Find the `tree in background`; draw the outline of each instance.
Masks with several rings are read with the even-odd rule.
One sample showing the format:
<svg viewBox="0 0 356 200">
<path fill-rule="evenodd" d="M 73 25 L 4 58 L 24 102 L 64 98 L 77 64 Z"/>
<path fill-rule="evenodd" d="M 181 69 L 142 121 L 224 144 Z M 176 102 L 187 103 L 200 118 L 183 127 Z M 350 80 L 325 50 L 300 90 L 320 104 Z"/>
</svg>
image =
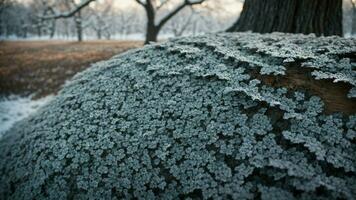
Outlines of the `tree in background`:
<svg viewBox="0 0 356 200">
<path fill-rule="evenodd" d="M 30 19 L 27 17 L 28 11 L 25 6 L 15 1 L 7 0 L 0 0 L 0 36 L 10 37 L 11 36 L 15 35 L 23 37 L 27 37 L 27 32 Z"/>
<path fill-rule="evenodd" d="M 159 20 L 157 24 L 156 21 L 156 17 L 157 11 L 170 1 L 168 0 L 163 1 L 145 0 L 146 1 L 139 0 L 135 0 L 141 5 L 142 5 L 146 12 L 147 17 L 146 34 L 145 44 L 157 41 L 157 37 L 160 31 L 165 24 L 174 16 L 186 7 L 195 5 L 200 4 L 204 2 L 204 0 L 199 0 L 195 1 L 191 0 L 185 0 L 178 6 Z"/>
<path fill-rule="evenodd" d="M 188 14 L 184 14 L 188 16 L 187 18 L 182 17 L 178 17 L 174 19 L 176 20 L 172 20 L 171 25 L 170 23 L 171 30 L 173 33 L 175 37 L 179 37 L 183 35 L 183 34 L 187 29 L 188 27 L 194 19 L 195 11 L 192 9 L 190 9 L 190 13 Z"/>
<path fill-rule="evenodd" d="M 91 16 L 88 23 L 91 28 L 95 32 L 97 39 L 102 39 L 102 37 L 104 37 L 108 39 L 111 37 L 111 32 L 110 34 L 109 27 L 111 22 L 111 18 L 110 18 L 112 5 L 112 0 L 107 0 L 104 4 L 99 1 L 91 8 L 90 7 L 89 11 L 91 14 Z"/>
<path fill-rule="evenodd" d="M 77 35 L 77 40 L 82 42 L 83 38 L 83 30 L 89 26 L 88 22 L 87 24 L 83 24 L 83 14 L 82 9 L 87 7 L 91 2 L 96 1 L 94 0 L 88 0 L 82 1 L 78 3 L 74 0 L 64 0 L 62 1 L 57 1 L 57 3 L 52 5 L 53 6 L 47 6 L 49 7 L 51 11 L 50 14 L 45 13 L 41 16 L 39 16 L 40 20 L 45 21 L 55 21 L 56 19 L 65 18 L 73 18 Z M 69 10 L 70 11 L 59 12 L 55 10 L 56 5 L 58 7 L 59 4 L 59 7 L 63 7 L 67 10 Z"/>
<path fill-rule="evenodd" d="M 0 16 L 4 10 L 9 6 L 10 2 L 9 0 L 0 0 Z"/>
<path fill-rule="evenodd" d="M 342 0 L 245 0 L 243 10 L 239 18 L 227 31 L 231 32 L 236 31 L 250 31 L 264 33 L 275 32 L 303 33 L 305 34 L 314 33 L 319 36 L 322 35 L 342 35 Z"/>
<path fill-rule="evenodd" d="M 160 19 L 156 25 L 156 15 L 158 10 L 167 4 L 171 2 L 170 0 L 159 1 L 153 0 L 136 0 L 136 2 L 143 6 L 146 12 L 147 19 L 145 44 L 157 41 L 158 34 L 164 25 L 173 17 L 183 9 L 188 6 L 191 6 L 203 3 L 206 0 L 185 0 L 173 10 Z M 86 7 L 92 2 L 97 0 L 87 0 L 83 1 L 67 12 L 59 13 L 41 17 L 43 18 L 41 19 L 50 20 L 62 18 L 76 17 L 80 16 L 81 10 Z M 77 40 L 81 41 L 81 37 Z M 75 21 L 80 21 L 79 19 Z M 79 31 L 80 29 L 76 29 Z"/>
<path fill-rule="evenodd" d="M 141 8 L 137 6 L 138 7 L 134 7 L 131 9 L 127 9 L 120 7 L 118 8 L 113 16 L 114 19 L 112 20 L 113 22 L 110 28 L 111 30 L 112 28 L 116 29 L 111 31 L 117 31 L 121 37 L 125 36 L 125 35 L 141 33 L 145 31 L 144 26 L 143 28 L 145 17 L 145 16 L 141 14 L 142 15 L 136 14 L 141 12 Z"/>
</svg>

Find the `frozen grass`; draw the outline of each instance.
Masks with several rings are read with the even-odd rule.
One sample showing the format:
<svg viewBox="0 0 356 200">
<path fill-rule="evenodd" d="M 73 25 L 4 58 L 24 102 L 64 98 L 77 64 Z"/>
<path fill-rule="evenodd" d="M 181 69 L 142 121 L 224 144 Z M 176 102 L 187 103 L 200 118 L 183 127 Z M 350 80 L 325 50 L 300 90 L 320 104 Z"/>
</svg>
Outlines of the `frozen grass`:
<svg viewBox="0 0 356 200">
<path fill-rule="evenodd" d="M 50 95 L 36 100 L 31 100 L 31 96 L 25 97 L 15 96 L 11 96 L 4 98 L 0 99 L 0 137 L 15 124 L 15 122 L 19 121 L 35 112 L 41 107 L 47 103 L 55 96 L 51 95 Z"/>
</svg>

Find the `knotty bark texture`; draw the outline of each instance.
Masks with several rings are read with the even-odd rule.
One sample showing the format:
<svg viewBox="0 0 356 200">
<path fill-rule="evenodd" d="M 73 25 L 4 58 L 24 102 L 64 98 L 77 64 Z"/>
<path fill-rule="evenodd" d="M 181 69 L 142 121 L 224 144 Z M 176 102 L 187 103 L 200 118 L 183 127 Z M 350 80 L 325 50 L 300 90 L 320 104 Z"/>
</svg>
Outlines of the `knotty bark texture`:
<svg viewBox="0 0 356 200">
<path fill-rule="evenodd" d="M 318 36 L 323 35 L 327 36 L 332 35 L 342 35 L 342 0 L 262 0 L 245 0 L 243 10 L 240 17 L 231 27 L 227 29 L 228 32 L 241 31 L 250 31 L 264 33 L 277 32 L 300 33 L 308 34 L 310 33 L 314 33 Z"/>
</svg>

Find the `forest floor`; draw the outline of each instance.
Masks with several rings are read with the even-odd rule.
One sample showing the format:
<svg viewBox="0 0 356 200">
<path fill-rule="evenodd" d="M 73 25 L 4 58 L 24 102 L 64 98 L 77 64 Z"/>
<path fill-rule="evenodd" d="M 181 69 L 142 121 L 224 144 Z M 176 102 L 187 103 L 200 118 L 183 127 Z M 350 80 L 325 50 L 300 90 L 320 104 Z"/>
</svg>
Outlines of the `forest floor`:
<svg viewBox="0 0 356 200">
<path fill-rule="evenodd" d="M 2 41 L 0 44 L 0 96 L 16 95 L 27 96 L 31 94 L 35 99 L 57 93 L 63 84 L 77 73 L 89 67 L 91 64 L 101 60 L 105 60 L 115 55 L 133 48 L 141 47 L 143 44 L 137 41 L 97 41 L 77 42 L 55 41 Z"/>
</svg>

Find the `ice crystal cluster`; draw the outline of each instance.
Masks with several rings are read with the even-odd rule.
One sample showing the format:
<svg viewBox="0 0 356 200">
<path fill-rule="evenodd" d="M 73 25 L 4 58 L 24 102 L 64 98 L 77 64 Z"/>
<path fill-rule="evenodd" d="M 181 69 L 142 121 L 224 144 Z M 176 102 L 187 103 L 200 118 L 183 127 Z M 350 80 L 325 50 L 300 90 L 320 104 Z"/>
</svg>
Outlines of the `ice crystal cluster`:
<svg viewBox="0 0 356 200">
<path fill-rule="evenodd" d="M 306 90 L 290 89 L 268 85 L 250 73 L 257 70 L 260 75 L 284 77 L 290 63 L 297 63 L 300 68 L 311 69 L 310 76 L 317 80 L 326 79 L 336 82 L 341 81 L 351 88 L 347 98 L 355 99 L 355 61 L 350 52 L 356 52 L 356 40 L 333 37 L 320 37 L 286 34 L 220 33 L 202 36 L 175 39 L 162 44 L 155 44 L 114 57 L 107 61 L 99 63 L 74 78 L 53 101 L 43 108 L 35 115 L 20 123 L 6 134 L 0 142 L 0 199 L 209 199 L 356 199 L 356 114 L 325 113 L 323 98 L 311 94 Z"/>
</svg>

